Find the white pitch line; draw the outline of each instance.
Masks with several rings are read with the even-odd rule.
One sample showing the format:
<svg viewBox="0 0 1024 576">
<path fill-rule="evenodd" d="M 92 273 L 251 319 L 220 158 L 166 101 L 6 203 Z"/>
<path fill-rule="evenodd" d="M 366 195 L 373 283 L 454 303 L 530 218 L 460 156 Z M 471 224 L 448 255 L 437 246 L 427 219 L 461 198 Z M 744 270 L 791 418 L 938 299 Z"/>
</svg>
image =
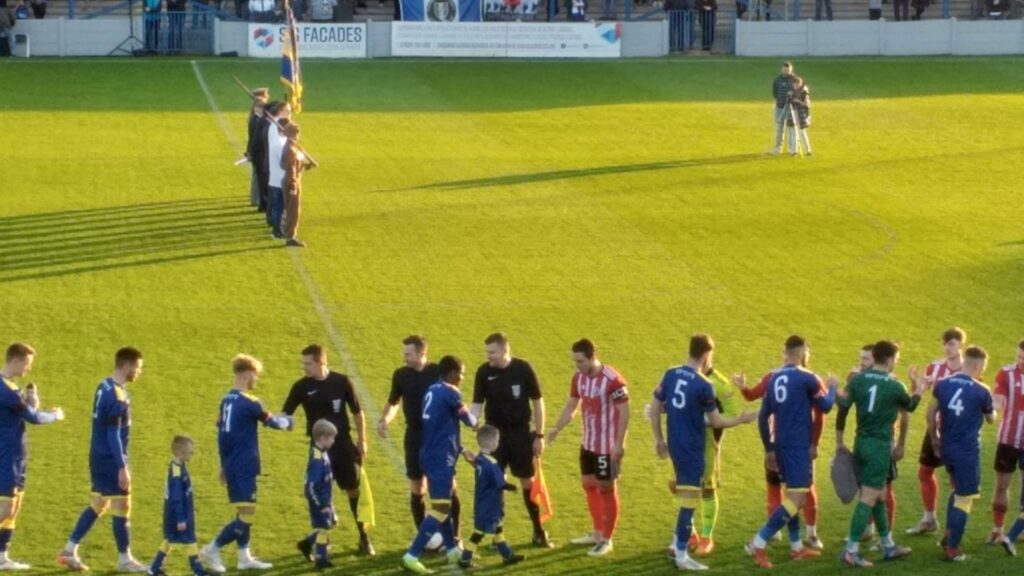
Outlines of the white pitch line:
<svg viewBox="0 0 1024 576">
<path fill-rule="evenodd" d="M 296 271 L 306 288 L 311 301 L 335 351 L 340 359 L 359 396 L 364 413 L 368 413 L 372 417 L 367 419 L 367 434 L 371 432 L 380 413 L 372 396 L 365 386 L 338 328 L 334 325 L 329 311 L 320 295 L 320 291 L 301 258 L 297 250 L 290 250 L 291 259 Z M 240 154 L 244 152 L 243 146 L 218 106 L 206 82 L 197 62 L 192 60 L 191 65 L 197 80 L 223 133 L 232 147 Z M 404 473 L 404 457 L 400 455 L 394 444 L 393 436 L 389 435 L 382 443 L 389 459 L 397 470 Z"/>
</svg>

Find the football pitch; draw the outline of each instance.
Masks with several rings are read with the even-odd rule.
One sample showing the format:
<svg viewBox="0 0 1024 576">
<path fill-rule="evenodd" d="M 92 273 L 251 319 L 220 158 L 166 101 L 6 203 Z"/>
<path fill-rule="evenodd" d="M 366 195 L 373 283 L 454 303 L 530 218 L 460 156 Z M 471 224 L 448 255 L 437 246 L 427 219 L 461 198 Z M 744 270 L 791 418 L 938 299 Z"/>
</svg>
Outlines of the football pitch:
<svg viewBox="0 0 1024 576">
<path fill-rule="evenodd" d="M 669 574 L 676 570 L 663 553 L 676 522 L 677 501 L 666 490 L 672 466 L 654 456 L 652 434 L 641 412 L 665 368 L 683 361 L 688 335 L 702 330 L 714 336 L 718 369 L 758 376 L 779 364 L 783 339 L 795 332 L 810 340 L 814 371 L 845 375 L 862 344 L 888 337 L 903 343 L 900 373 L 941 356 L 941 331 L 958 324 L 992 355 L 986 379 L 1012 360 L 1024 330 L 1024 216 L 1020 185 L 1024 168 L 1024 58 L 944 59 L 797 60 L 813 98 L 812 158 L 772 157 L 771 85 L 777 59 L 666 60 L 599 63 L 430 61 L 304 62 L 303 143 L 321 165 L 304 177 L 303 250 L 282 248 L 248 204 L 249 167 L 232 165 L 244 148 L 248 100 L 231 77 L 280 93 L 278 63 L 217 59 L 35 61 L 0 64 L 0 116 L 5 150 L 0 203 L 0 342 L 27 341 L 38 350 L 33 374 L 45 406 L 62 405 L 67 421 L 30 430 L 29 488 L 11 554 L 47 574 L 89 496 L 88 453 L 92 395 L 121 345 L 135 345 L 145 353 L 145 370 L 132 391 L 133 552 L 147 563 L 161 541 L 162 498 L 171 437 L 186 432 L 198 441 L 192 469 L 200 543 L 209 541 L 233 515 L 218 477 L 215 419 L 219 400 L 231 385 L 230 358 L 240 351 L 258 356 L 268 368 L 255 392 L 275 413 L 301 371 L 299 351 L 313 341 L 327 346 L 331 367 L 354 377 L 368 418 L 369 470 L 376 504 L 375 560 L 355 558 L 356 532 L 341 494 L 332 554 L 339 573 L 394 574 L 412 534 L 398 418 L 387 441 L 373 433 L 407 334 L 426 334 L 433 359 L 458 354 L 471 374 L 483 360 L 483 337 L 496 330 L 509 333 L 513 354 L 532 361 L 542 381 L 550 427 L 564 404 L 572 369 L 569 345 L 587 336 L 630 383 L 632 419 L 620 485 L 623 505 L 614 554 L 595 560 L 567 542 L 590 528 L 578 467 L 579 417 L 543 457 L 556 515 L 546 526 L 559 547 L 545 552 L 529 547 L 530 526 L 519 495 L 506 499 L 506 535 L 529 560 L 507 571 L 522 574 Z M 898 481 L 897 541 L 915 548 L 910 559 L 874 568 L 880 573 L 1012 573 L 1022 562 L 982 542 L 990 528 L 995 426 L 983 430 L 982 487 L 963 545 L 971 559 L 964 565 L 944 565 L 934 538 L 902 535 L 922 514 L 915 471 L 925 417 L 915 413 Z M 304 436 L 262 430 L 263 470 L 252 549 L 281 575 L 312 572 L 293 546 L 309 529 L 302 482 L 307 450 Z M 755 569 L 741 548 L 764 521 L 763 451 L 754 425 L 725 432 L 718 548 L 705 562 L 722 574 Z M 817 466 L 823 558 L 790 564 L 785 543 L 770 546 L 776 571 L 832 575 L 853 508 L 840 505 L 827 478 L 835 418 L 829 418 Z M 99 574 L 117 567 L 108 517 L 99 521 L 80 551 Z M 459 463 L 464 537 L 470 533 L 472 473 Z M 497 553 L 482 547 L 483 573 L 504 572 Z M 185 559 L 171 556 L 168 571 L 186 574 Z M 1016 478 L 1010 492 L 1012 521 L 1019 491 Z M 942 470 L 941 504 L 950 492 Z M 447 572 L 441 556 L 426 563 Z"/>
</svg>

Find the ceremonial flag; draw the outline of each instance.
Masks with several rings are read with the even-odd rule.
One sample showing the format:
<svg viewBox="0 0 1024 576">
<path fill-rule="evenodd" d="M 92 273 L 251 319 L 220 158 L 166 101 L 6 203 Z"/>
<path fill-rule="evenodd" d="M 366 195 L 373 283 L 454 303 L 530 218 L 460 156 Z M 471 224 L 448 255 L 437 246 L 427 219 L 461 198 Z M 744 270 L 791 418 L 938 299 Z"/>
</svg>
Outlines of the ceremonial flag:
<svg viewBox="0 0 1024 576">
<path fill-rule="evenodd" d="M 303 89 L 299 57 L 297 31 L 293 12 L 289 0 L 285 0 L 286 24 L 282 39 L 282 52 L 281 81 L 288 92 L 288 101 L 291 106 L 293 113 L 298 114 L 301 110 L 302 93 Z"/>
</svg>

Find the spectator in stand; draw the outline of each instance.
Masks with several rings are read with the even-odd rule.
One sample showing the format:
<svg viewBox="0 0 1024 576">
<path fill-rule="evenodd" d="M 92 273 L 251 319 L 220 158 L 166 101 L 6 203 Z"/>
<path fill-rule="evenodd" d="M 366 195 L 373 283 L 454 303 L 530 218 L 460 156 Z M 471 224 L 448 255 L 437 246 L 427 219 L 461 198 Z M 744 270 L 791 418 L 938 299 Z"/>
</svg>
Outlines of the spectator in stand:
<svg viewBox="0 0 1024 576">
<path fill-rule="evenodd" d="M 575 22 L 581 22 L 586 21 L 586 16 L 587 4 L 586 0 L 566 0 L 567 14 L 567 20 Z"/>
<path fill-rule="evenodd" d="M 715 30 L 717 23 L 717 4 L 716 0 L 697 0 L 696 6 L 701 28 L 702 36 L 702 50 L 707 51 L 711 50 L 714 42 L 715 34 Z"/>
<path fill-rule="evenodd" d="M 987 15 L 989 19 L 1005 19 L 1008 17 L 1011 8 L 1009 0 L 986 0 L 985 4 Z"/>
<path fill-rule="evenodd" d="M 47 11 L 47 0 L 32 0 L 30 2 L 34 18 L 39 19 L 44 19 Z"/>
<path fill-rule="evenodd" d="M 604 5 L 603 9 L 602 20 L 615 20 L 617 16 L 617 9 L 616 0 L 604 0 Z M 624 0 L 627 1 L 632 1 L 630 0 Z"/>
<path fill-rule="evenodd" d="M 275 18 L 275 4 L 274 0 L 248 0 L 249 13 L 251 21 L 263 23 L 273 22 Z"/>
<path fill-rule="evenodd" d="M 747 10 L 747 3 L 736 0 L 736 19 L 742 19 L 745 14 Z"/>
<path fill-rule="evenodd" d="M 814 19 L 819 21 L 822 20 L 822 13 L 824 8 L 826 19 L 830 21 L 833 20 L 832 0 L 815 0 L 815 15 Z M 899 0 L 894 0 L 898 2 Z"/>
<path fill-rule="evenodd" d="M 143 16 L 145 33 L 144 34 L 145 39 L 144 43 L 146 52 L 155 53 L 159 50 L 159 45 L 161 21 L 162 0 L 143 0 Z"/>
<path fill-rule="evenodd" d="M 180 53 L 183 48 L 183 30 L 187 7 L 187 0 L 166 0 L 167 5 L 168 27 L 167 49 L 169 53 L 174 54 Z"/>
<path fill-rule="evenodd" d="M 204 29 L 208 27 L 208 23 L 209 11 L 217 7 L 210 7 L 210 0 L 195 0 L 195 2 L 192 6 L 192 29 Z"/>
<path fill-rule="evenodd" d="M 670 51 L 684 51 L 692 48 L 694 28 L 690 0 L 665 0 L 664 7 L 668 16 L 670 40 Z"/>
<path fill-rule="evenodd" d="M 914 20 L 921 20 L 922 15 L 931 2 L 931 0 L 911 0 L 911 4 L 913 7 L 915 12 L 912 18 Z"/>
<path fill-rule="evenodd" d="M 307 20 L 308 5 L 306 0 L 291 0 L 290 4 L 296 21 L 299 22 Z"/>
<path fill-rule="evenodd" d="M 335 9 L 338 3 L 337 0 L 311 0 L 310 14 L 313 22 L 332 22 L 335 18 Z M 397 0 L 396 5 L 401 4 Z"/>
<path fill-rule="evenodd" d="M 909 10 L 910 0 L 893 0 L 894 18 L 897 21 L 909 21 Z"/>
<path fill-rule="evenodd" d="M 16 19 L 13 11 L 4 4 L 0 6 L 0 57 L 9 57 L 12 55 L 11 50 L 11 46 L 9 42 L 11 35 L 11 31 L 15 24 Z"/>
<path fill-rule="evenodd" d="M 18 4 L 15 10 L 16 20 L 26 20 L 32 18 L 31 13 L 32 13 L 31 8 L 29 4 L 29 0 L 21 0 Z"/>
<path fill-rule="evenodd" d="M 869 14 L 869 19 L 874 21 L 881 19 L 882 9 L 882 0 L 868 0 Z"/>
</svg>

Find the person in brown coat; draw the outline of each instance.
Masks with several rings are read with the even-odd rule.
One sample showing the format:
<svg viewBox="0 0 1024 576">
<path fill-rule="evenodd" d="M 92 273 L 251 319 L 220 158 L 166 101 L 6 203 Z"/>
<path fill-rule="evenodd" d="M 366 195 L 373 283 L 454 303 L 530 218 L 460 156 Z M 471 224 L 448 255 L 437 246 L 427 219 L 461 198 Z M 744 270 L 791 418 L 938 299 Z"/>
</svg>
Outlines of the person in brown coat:
<svg viewBox="0 0 1024 576">
<path fill-rule="evenodd" d="M 286 246 L 297 247 L 306 247 L 305 243 L 297 238 L 297 233 L 301 210 L 301 182 L 302 172 L 312 164 L 298 146 L 300 129 L 296 123 L 290 123 L 285 128 L 284 134 L 288 138 L 282 157 L 282 167 L 284 171 L 284 177 L 282 185 L 285 206 L 282 224 L 282 231 L 286 241 Z"/>
</svg>

